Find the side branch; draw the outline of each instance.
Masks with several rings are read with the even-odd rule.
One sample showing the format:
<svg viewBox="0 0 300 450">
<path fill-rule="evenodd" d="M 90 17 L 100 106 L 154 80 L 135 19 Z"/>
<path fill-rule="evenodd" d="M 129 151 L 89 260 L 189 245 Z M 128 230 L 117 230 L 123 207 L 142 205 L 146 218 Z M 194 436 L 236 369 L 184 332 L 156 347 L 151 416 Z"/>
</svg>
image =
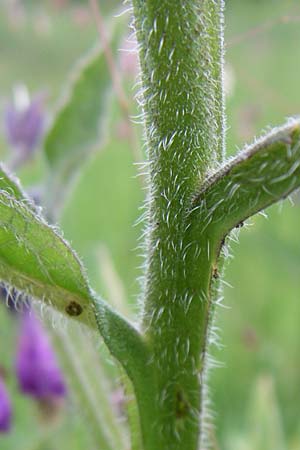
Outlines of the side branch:
<svg viewBox="0 0 300 450">
<path fill-rule="evenodd" d="M 202 233 L 209 228 L 214 230 L 214 236 L 221 239 L 233 228 L 249 217 L 292 193 L 296 189 L 300 187 L 300 120 L 292 119 L 285 125 L 276 129 L 249 146 L 207 180 L 199 193 L 195 196 L 190 214 L 197 221 Z"/>
<path fill-rule="evenodd" d="M 139 372 L 144 375 L 146 368 L 149 364 L 150 358 L 150 352 L 140 333 L 125 319 L 112 309 L 110 307 L 107 303 L 95 295 L 93 300 L 96 318 L 99 330 L 112 355 L 120 362 L 130 379 L 134 382 L 137 372 Z"/>
<path fill-rule="evenodd" d="M 190 325 L 196 327 L 200 322 L 200 342 L 203 365 L 200 372 L 205 375 L 205 357 L 207 346 L 209 342 L 209 328 L 213 315 L 214 306 L 218 304 L 219 284 L 219 277 L 222 272 L 223 260 L 221 249 L 224 238 L 232 229 L 254 214 L 287 196 L 296 189 L 300 187 L 300 119 L 290 121 L 285 125 L 276 129 L 249 146 L 220 169 L 213 175 L 207 179 L 193 199 L 192 206 L 186 218 L 188 234 L 187 242 L 195 242 L 197 251 L 194 255 L 198 255 L 187 268 L 191 280 L 206 279 L 206 285 L 202 281 L 201 286 L 204 290 L 205 300 L 197 314 L 190 315 Z M 205 433 L 202 433 L 201 442 L 205 441 Z M 205 409 L 203 405 L 201 414 L 205 417 Z"/>
<path fill-rule="evenodd" d="M 97 297 L 94 297 L 94 303 L 97 323 L 101 334 L 112 355 L 119 361 L 132 383 L 140 415 L 140 422 L 141 432 L 143 437 L 145 448 L 154 449 L 156 444 L 156 437 L 153 433 L 149 433 L 149 425 L 157 415 L 156 405 L 154 401 L 155 393 L 155 377 L 152 358 L 152 353 L 150 348 L 136 329 L 124 319 L 111 309 L 107 304 Z"/>
</svg>

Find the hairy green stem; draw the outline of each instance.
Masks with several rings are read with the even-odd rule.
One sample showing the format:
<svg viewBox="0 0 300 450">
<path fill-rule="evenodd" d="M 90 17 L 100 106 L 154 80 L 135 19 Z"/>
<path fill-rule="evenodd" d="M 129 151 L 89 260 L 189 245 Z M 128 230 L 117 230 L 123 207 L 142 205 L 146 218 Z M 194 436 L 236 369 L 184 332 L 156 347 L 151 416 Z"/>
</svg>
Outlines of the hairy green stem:
<svg viewBox="0 0 300 450">
<path fill-rule="evenodd" d="M 159 448 L 163 450 L 173 449 L 197 450 L 200 430 L 201 378 L 203 360 L 201 353 L 206 302 L 210 281 L 209 242 L 190 241 L 189 226 L 186 214 L 190 206 L 193 194 L 201 181 L 223 156 L 223 131 L 222 50 L 222 16 L 223 2 L 207 0 L 200 2 L 190 0 L 175 2 L 171 0 L 134 0 L 133 4 L 142 71 L 142 93 L 150 169 L 149 219 L 147 234 L 147 255 L 144 300 L 143 329 L 153 353 L 155 380 L 155 399 L 156 415 L 148 427 L 156 437 L 156 447 L 145 447 L 145 450 L 153 450 Z"/>
<path fill-rule="evenodd" d="M 198 241 L 201 245 L 202 251 L 199 256 L 189 268 L 191 278 L 199 276 L 199 268 L 208 267 L 210 283 L 205 294 L 206 301 L 203 313 L 199 319 L 201 323 L 202 336 L 200 340 L 202 344 L 201 354 L 205 355 L 209 344 L 210 326 L 213 316 L 214 308 L 220 301 L 219 280 L 222 275 L 224 258 L 228 250 L 223 252 L 226 237 L 233 228 L 242 226 L 244 220 L 288 195 L 300 186 L 300 120 L 293 119 L 283 126 L 274 130 L 247 148 L 221 168 L 204 183 L 199 193 L 194 197 L 189 214 L 189 238 L 190 242 Z M 205 408 L 201 407 L 201 417 L 205 417 Z M 201 442 L 205 442 L 206 436 L 202 432 Z M 204 245 L 206 241 L 208 247 L 206 252 Z"/>
<path fill-rule="evenodd" d="M 22 191 L 5 172 L 0 181 L 1 241 L 0 276 L 8 283 L 36 297 L 40 297 L 60 311 L 98 328 L 113 357 L 117 359 L 131 382 L 129 390 L 134 392 L 136 400 L 131 411 L 131 426 L 137 432 L 131 446 L 136 450 L 197 450 L 206 448 L 205 435 L 205 378 L 207 363 L 206 356 L 214 308 L 218 304 L 219 280 L 223 260 L 225 236 L 245 219 L 289 194 L 300 186 L 300 122 L 297 118 L 261 139 L 224 165 L 224 110 L 222 78 L 223 56 L 223 0 L 133 0 L 134 22 L 136 28 L 142 72 L 142 97 L 149 163 L 148 225 L 146 231 L 146 266 L 140 331 L 92 292 L 77 256 L 59 234 L 38 215 L 36 209 L 24 200 Z M 81 377 L 80 366 L 76 371 L 94 413 L 98 417 L 89 387 Z M 110 445 L 110 438 L 100 435 L 104 445 Z"/>
</svg>

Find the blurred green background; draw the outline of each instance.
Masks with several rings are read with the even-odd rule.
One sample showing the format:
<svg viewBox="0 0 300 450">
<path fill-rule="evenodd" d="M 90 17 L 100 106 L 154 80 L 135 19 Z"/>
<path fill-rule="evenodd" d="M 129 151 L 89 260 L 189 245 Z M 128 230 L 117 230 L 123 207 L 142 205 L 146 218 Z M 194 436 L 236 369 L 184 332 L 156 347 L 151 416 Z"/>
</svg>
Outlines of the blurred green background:
<svg viewBox="0 0 300 450">
<path fill-rule="evenodd" d="M 229 308 L 218 310 L 216 320 L 223 348 L 210 351 L 223 366 L 212 371 L 209 382 L 212 402 L 212 421 L 216 424 L 215 449 L 234 450 L 300 450 L 300 236 L 300 198 L 297 193 L 291 200 L 267 210 L 268 218 L 257 216 L 240 232 L 239 244 L 233 243 L 231 251 L 234 256 L 227 264 L 226 280 L 233 288 L 224 285 L 225 303 Z M 300 0 L 228 0 L 226 10 L 226 55 L 228 154 L 233 154 L 268 125 L 281 124 L 285 117 L 300 114 Z M 138 247 L 141 225 L 134 226 L 141 213 L 140 209 L 144 198 L 128 141 L 124 135 L 124 123 L 116 102 L 113 98 L 106 143 L 86 164 L 69 197 L 61 222 L 64 233 L 83 259 L 94 287 L 107 295 L 107 288 L 100 274 L 98 249 L 104 244 L 111 254 L 116 270 L 124 284 L 126 294 L 134 308 L 140 287 L 136 279 L 141 273 Z M 27 85 L 31 92 L 46 92 L 49 117 L 53 114 L 74 63 L 99 39 L 87 1 L 47 1 L 27 0 L 22 2 L 2 0 L 0 7 L 0 104 L 1 113 L 14 85 L 21 82 Z M 84 421 L 79 413 L 69 412 L 54 434 L 42 425 L 37 409 L 28 399 L 18 395 L 13 373 L 13 353 L 16 323 L 0 308 L 0 364 L 7 370 L 10 388 L 14 393 L 15 417 L 13 433 L 7 437 L 0 436 L 0 450 L 42 450 L 91 448 Z M 35 159 L 18 173 L 25 186 L 41 183 L 47 172 L 41 148 Z M 121 6 L 119 1 L 103 0 L 98 4 L 107 16 Z M 9 150 L 2 133 L 0 141 L 1 159 L 9 159 Z M 124 83 L 129 98 L 133 98 L 135 80 L 127 77 Z"/>
</svg>

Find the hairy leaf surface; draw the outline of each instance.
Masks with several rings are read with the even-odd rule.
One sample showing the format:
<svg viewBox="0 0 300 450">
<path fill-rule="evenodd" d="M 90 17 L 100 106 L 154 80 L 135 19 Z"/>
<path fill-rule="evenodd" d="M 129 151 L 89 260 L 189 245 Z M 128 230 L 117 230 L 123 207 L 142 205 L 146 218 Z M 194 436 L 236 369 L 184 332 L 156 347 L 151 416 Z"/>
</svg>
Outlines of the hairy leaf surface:
<svg viewBox="0 0 300 450">
<path fill-rule="evenodd" d="M 292 193 L 296 189 L 300 187 L 300 125 L 299 120 L 293 119 L 283 126 L 274 130 L 247 148 L 234 158 L 207 181 L 195 199 L 192 213 L 196 215 L 202 234 L 207 227 L 217 229 L 219 235 L 228 233 L 234 227 L 249 217 Z"/>
<path fill-rule="evenodd" d="M 4 281 L 29 294 L 36 298 L 43 299 L 46 303 L 67 314 L 74 317 L 87 324 L 95 323 L 94 316 L 91 305 L 89 287 L 80 263 L 75 253 L 54 228 L 49 226 L 39 215 L 35 215 L 23 201 L 12 196 L 7 191 L 0 190 L 0 278 Z"/>
</svg>

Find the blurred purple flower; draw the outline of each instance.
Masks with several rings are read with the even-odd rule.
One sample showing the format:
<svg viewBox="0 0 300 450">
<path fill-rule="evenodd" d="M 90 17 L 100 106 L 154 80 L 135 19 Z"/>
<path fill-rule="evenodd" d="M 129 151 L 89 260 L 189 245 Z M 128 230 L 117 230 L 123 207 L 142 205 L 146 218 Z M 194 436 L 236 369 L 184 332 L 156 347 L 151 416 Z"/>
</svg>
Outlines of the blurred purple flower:
<svg viewBox="0 0 300 450">
<path fill-rule="evenodd" d="M 28 91 L 25 86 L 19 86 L 14 89 L 13 101 L 8 104 L 4 113 L 4 129 L 8 143 L 19 153 L 18 159 L 25 160 L 30 156 L 37 146 L 44 130 L 45 120 L 45 115 L 43 107 L 43 98 L 41 95 L 30 99 Z"/>
<path fill-rule="evenodd" d="M 15 298 L 12 292 L 7 290 L 7 289 L 4 284 L 0 283 L 0 301 L 6 305 L 8 309 L 12 312 L 15 312 Z"/>
<path fill-rule="evenodd" d="M 40 400 L 44 400 L 54 398 L 60 398 L 66 396 L 66 385 L 61 371 L 58 365 L 52 346 L 46 333 L 38 319 L 34 316 L 33 311 L 26 311 L 21 318 L 21 326 L 18 345 L 16 361 L 16 371 L 21 391 L 26 394 L 30 395 Z"/>
<path fill-rule="evenodd" d="M 9 431 L 11 427 L 12 411 L 12 409 L 10 399 L 2 378 L 0 376 L 0 433 L 4 433 Z"/>
<path fill-rule="evenodd" d="M 23 313 L 28 310 L 29 310 L 30 306 L 28 297 L 26 295 L 18 293 L 16 289 L 12 288 L 7 289 L 6 285 L 0 282 L 0 303 L 4 303 L 10 312 L 14 314 L 19 313 Z"/>
</svg>

